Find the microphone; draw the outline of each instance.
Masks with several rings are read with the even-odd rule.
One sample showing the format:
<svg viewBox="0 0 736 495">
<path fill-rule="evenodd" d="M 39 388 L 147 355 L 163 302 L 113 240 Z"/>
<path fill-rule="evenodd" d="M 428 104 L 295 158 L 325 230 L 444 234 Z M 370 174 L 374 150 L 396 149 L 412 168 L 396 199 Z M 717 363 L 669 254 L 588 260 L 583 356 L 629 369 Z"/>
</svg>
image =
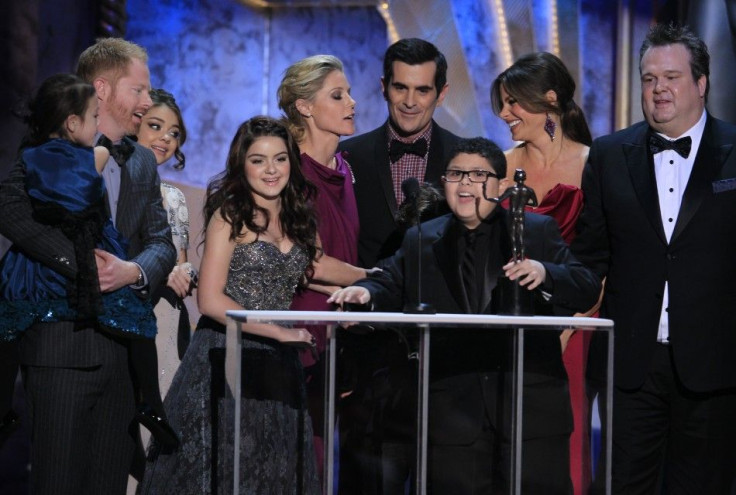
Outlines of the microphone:
<svg viewBox="0 0 736 495">
<path fill-rule="evenodd" d="M 402 181 L 401 186 L 401 190 L 405 197 L 405 201 L 415 202 L 416 198 L 420 191 L 420 185 L 418 180 L 414 177 L 410 177 Z"/>
<path fill-rule="evenodd" d="M 414 177 L 410 177 L 402 181 L 401 186 L 401 190 L 405 197 L 405 201 L 413 205 L 415 213 L 411 223 L 417 225 L 418 241 L 416 256 L 417 276 L 417 287 L 416 302 L 407 301 L 404 307 L 404 313 L 413 314 L 433 314 L 437 312 L 432 305 L 422 302 L 421 291 L 422 293 L 422 281 L 421 277 L 422 269 L 422 241 L 421 218 L 421 207 L 417 204 L 420 196 L 420 185 L 418 180 Z"/>
</svg>

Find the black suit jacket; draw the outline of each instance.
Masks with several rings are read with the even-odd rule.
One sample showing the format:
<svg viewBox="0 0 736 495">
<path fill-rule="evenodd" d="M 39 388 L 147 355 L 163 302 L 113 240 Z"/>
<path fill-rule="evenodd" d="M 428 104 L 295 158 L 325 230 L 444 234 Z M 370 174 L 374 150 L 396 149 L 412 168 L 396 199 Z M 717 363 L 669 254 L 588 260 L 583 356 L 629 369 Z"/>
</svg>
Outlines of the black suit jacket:
<svg viewBox="0 0 736 495">
<path fill-rule="evenodd" d="M 508 370 L 509 340 L 498 331 L 466 330 L 456 328 L 432 332 L 430 359 L 429 438 L 432 443 L 449 445 L 470 444 L 480 435 L 486 412 L 498 421 L 497 384 L 491 383 L 493 372 Z M 434 305 L 438 313 L 470 313 L 463 287 L 457 250 L 457 226 L 451 213 L 422 224 L 422 245 L 418 246 L 418 231 L 416 227 L 407 231 L 401 249 L 393 256 L 382 263 L 383 272 L 357 283 L 370 291 L 375 310 L 400 312 L 404 301 L 415 300 L 418 278 L 416 254 L 421 248 L 422 265 L 421 280 L 423 301 Z M 601 284 L 595 275 L 573 258 L 554 221 L 550 218 L 533 214 L 526 214 L 526 252 L 529 258 L 542 262 L 547 272 L 546 289 L 552 293 L 553 313 L 567 315 L 590 308 L 596 301 Z M 536 377 L 525 381 L 524 409 L 533 415 L 525 414 L 524 438 L 571 432 L 570 404 L 566 393 L 566 379 L 557 332 L 546 332 L 529 339 L 525 360 Z M 481 298 L 482 314 L 492 314 L 499 295 L 489 281 L 495 280 L 502 267 L 487 263 L 485 281 Z M 502 261 L 511 258 L 506 211 L 501 209 L 499 221 L 503 231 L 501 245 L 494 247 L 503 251 Z"/>
<path fill-rule="evenodd" d="M 176 252 L 172 242 L 167 216 L 163 207 L 156 161 L 151 151 L 129 140 L 135 147 L 135 151 L 121 170 L 120 192 L 116 218 L 116 227 L 129 241 L 128 258 L 139 264 L 147 275 L 149 289 L 154 289 L 165 281 L 176 260 Z M 24 187 L 25 173 L 22 161 L 18 161 L 7 179 L 0 184 L 0 232 L 27 255 L 69 278 L 76 277 L 75 247 L 59 228 L 36 222 L 33 217 L 33 209 Z M 93 330 L 72 331 L 66 324 L 63 331 L 30 332 L 21 340 L 21 360 L 25 364 L 66 367 L 88 367 L 98 365 L 108 352 L 106 339 L 98 339 Z"/>
<path fill-rule="evenodd" d="M 394 219 L 398 208 L 396 202 L 390 167 L 388 152 L 388 121 L 377 129 L 341 142 L 338 149 L 348 152 L 347 159 L 351 166 L 355 177 L 354 187 L 359 216 L 360 228 L 358 252 L 360 265 L 364 267 L 373 267 L 378 260 L 393 254 L 400 244 L 401 231 L 397 233 L 398 227 Z M 424 180 L 440 187 L 440 179 L 445 169 L 452 146 L 459 138 L 433 122 L 427 166 Z"/>
<path fill-rule="evenodd" d="M 669 283 L 669 332 L 676 369 L 684 385 L 694 391 L 707 391 L 736 386 L 736 225 L 736 155 L 732 151 L 736 138 L 736 127 L 708 116 L 702 138 L 670 242 L 666 240 L 661 221 L 653 160 L 646 147 L 648 125 L 643 122 L 593 142 L 583 177 L 585 204 L 577 228 L 578 232 L 572 246 L 574 254 L 607 281 L 600 316 L 613 319 L 615 324 L 615 384 L 624 388 L 636 388 L 643 383 L 654 353 L 665 281 Z"/>
</svg>

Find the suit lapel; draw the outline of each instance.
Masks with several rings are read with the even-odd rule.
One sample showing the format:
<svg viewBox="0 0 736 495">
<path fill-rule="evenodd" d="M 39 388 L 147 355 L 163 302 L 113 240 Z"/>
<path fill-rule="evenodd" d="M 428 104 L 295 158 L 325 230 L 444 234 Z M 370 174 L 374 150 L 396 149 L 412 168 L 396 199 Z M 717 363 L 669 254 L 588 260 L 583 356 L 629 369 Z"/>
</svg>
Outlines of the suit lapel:
<svg viewBox="0 0 736 495">
<path fill-rule="evenodd" d="M 131 205 L 137 199 L 130 193 L 132 182 L 132 177 L 137 166 L 137 162 L 136 153 L 133 153 L 128 159 L 125 165 L 121 167 L 120 188 L 117 208 L 115 225 L 124 235 L 129 236 L 126 222 L 127 216 L 125 212 L 131 211 Z M 127 137 L 123 139 L 129 139 Z"/>
<path fill-rule="evenodd" d="M 395 196 L 388 152 L 388 120 L 384 125 L 379 139 L 374 142 L 374 162 L 378 175 L 380 185 L 387 203 L 391 211 L 392 217 L 395 217 L 397 210 L 397 205 Z"/>
<path fill-rule="evenodd" d="M 713 181 L 736 178 L 736 154 L 732 153 L 733 149 L 733 143 L 724 144 L 716 145 L 718 149 L 718 155 L 720 156 L 722 163 L 718 172 L 718 175 L 714 177 Z"/>
<path fill-rule="evenodd" d="M 444 163 L 445 157 L 445 144 L 443 141 L 439 126 L 433 120 L 432 125 L 432 130 L 429 151 L 425 173 L 424 181 L 432 183 L 436 185 L 440 183 L 440 178 L 445 170 L 446 164 Z"/>
<path fill-rule="evenodd" d="M 436 233 L 439 237 L 433 244 L 433 249 L 437 264 L 445 279 L 446 284 L 457 304 L 466 313 L 470 312 L 469 304 L 461 277 L 457 244 L 459 233 L 458 223 L 454 221 L 450 215 L 446 225 L 442 232 Z"/>
<path fill-rule="evenodd" d="M 716 141 L 712 118 L 708 117 L 699 148 L 694 163 L 692 171 L 685 190 L 675 226 L 671 239 L 671 244 L 681 234 L 697 212 L 704 198 L 712 194 L 712 182 L 717 179 L 725 161 L 731 152 L 732 144 L 719 145 Z"/>
<path fill-rule="evenodd" d="M 131 195 L 127 193 L 130 183 L 130 173 L 127 166 L 121 167 L 121 177 L 120 190 L 116 215 L 116 225 L 122 228 L 121 222 L 121 218 L 124 217 L 124 213 L 129 207 L 130 197 Z"/>
<path fill-rule="evenodd" d="M 499 213 L 501 216 L 499 220 L 500 236 L 498 247 L 501 253 L 500 257 L 489 255 L 485 265 L 485 270 L 481 298 L 479 306 L 482 309 L 481 314 L 491 314 L 493 305 L 493 292 L 498 285 L 498 279 L 501 274 L 501 266 L 511 259 L 512 255 L 511 238 L 509 233 L 508 218 L 506 211 L 499 206 L 495 207 L 500 209 Z M 490 249 L 497 249 L 491 242 Z M 501 265 L 493 262 L 500 259 Z"/>
<path fill-rule="evenodd" d="M 653 161 L 651 155 L 647 152 L 646 139 L 647 126 L 641 126 L 639 134 L 629 143 L 623 143 L 623 150 L 630 177 L 634 188 L 645 215 L 662 241 L 667 243 L 661 219 Z"/>
</svg>

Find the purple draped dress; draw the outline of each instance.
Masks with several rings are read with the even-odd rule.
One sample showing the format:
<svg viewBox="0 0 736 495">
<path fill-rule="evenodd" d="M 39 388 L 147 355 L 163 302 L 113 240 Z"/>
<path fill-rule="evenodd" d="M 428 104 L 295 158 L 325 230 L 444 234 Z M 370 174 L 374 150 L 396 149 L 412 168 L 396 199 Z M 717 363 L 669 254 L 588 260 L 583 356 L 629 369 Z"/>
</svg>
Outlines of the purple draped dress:
<svg viewBox="0 0 736 495">
<path fill-rule="evenodd" d="M 303 174 L 317 186 L 318 192 L 315 204 L 319 234 L 324 252 L 328 255 L 351 264 L 357 264 L 357 244 L 359 229 L 359 224 L 356 201 L 352 183 L 353 176 L 349 166 L 341 154 L 336 154 L 336 169 L 334 170 L 320 164 L 305 153 L 301 153 L 301 165 Z M 327 295 L 311 290 L 302 290 L 295 295 L 290 310 L 322 311 L 334 309 L 327 301 Z M 324 327 L 320 332 L 316 327 L 309 330 L 316 330 L 317 347 L 320 352 L 324 349 L 325 341 Z M 303 360 L 305 367 L 313 363 L 311 357 L 304 355 Z"/>
</svg>

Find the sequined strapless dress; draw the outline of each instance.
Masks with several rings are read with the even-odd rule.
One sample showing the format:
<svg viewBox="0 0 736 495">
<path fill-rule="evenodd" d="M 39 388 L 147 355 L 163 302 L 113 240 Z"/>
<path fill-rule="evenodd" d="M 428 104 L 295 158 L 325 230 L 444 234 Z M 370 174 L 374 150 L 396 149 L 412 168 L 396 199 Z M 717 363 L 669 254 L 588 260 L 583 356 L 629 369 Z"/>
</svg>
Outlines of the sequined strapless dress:
<svg viewBox="0 0 736 495">
<path fill-rule="evenodd" d="M 240 427 L 240 494 L 319 494 L 320 489 L 314 461 L 311 421 L 306 406 L 303 373 L 296 348 L 283 345 L 274 340 L 243 334 L 242 409 Z M 139 486 L 139 494 L 221 493 L 230 491 L 233 453 L 233 409 L 224 380 L 225 335 L 223 327 L 203 318 L 196 330 L 164 402 L 170 422 L 182 439 L 180 449 L 172 454 L 162 454 L 154 443 L 150 449 L 143 482 Z M 298 282 L 308 263 L 307 252 L 296 246 L 288 253 L 282 253 L 273 244 L 257 241 L 249 244 L 237 244 L 231 258 L 225 293 L 245 308 L 253 310 L 287 310 Z"/>
</svg>

